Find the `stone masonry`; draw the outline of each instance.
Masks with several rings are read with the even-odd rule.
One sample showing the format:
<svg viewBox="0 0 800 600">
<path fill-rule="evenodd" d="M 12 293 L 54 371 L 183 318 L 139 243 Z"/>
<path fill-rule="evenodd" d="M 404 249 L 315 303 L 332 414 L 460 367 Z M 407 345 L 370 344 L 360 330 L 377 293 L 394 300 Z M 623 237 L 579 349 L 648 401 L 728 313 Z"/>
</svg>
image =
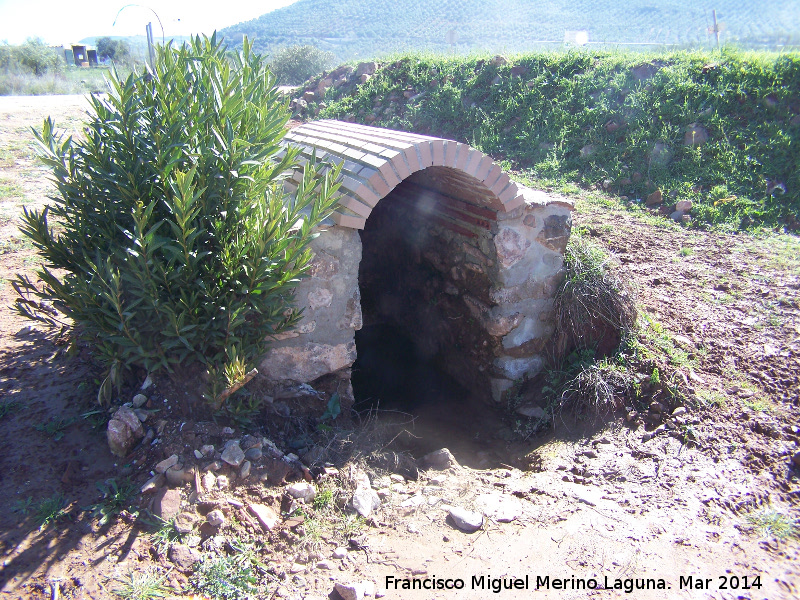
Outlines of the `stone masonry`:
<svg viewBox="0 0 800 600">
<path fill-rule="evenodd" d="M 272 382 L 308 383 L 333 372 L 347 377 L 356 356 L 354 332 L 362 327 L 361 296 L 358 277 L 363 248 L 358 230 L 370 231 L 370 214 L 380 201 L 397 207 L 396 227 L 407 228 L 414 260 L 425 263 L 440 272 L 449 304 L 460 308 L 480 330 L 482 348 L 462 349 L 463 358 L 452 354 L 452 363 L 465 362 L 478 377 L 464 383 L 485 386 L 488 397 L 500 402 L 515 381 L 534 376 L 544 365 L 543 352 L 553 331 L 552 297 L 563 276 L 563 254 L 570 234 L 572 204 L 566 199 L 524 187 L 512 181 L 490 157 L 461 142 L 330 120 L 308 123 L 287 133 L 285 143 L 301 147 L 302 163 L 312 158 L 343 165 L 339 206 L 312 244 L 314 255 L 310 275 L 297 288 L 296 302 L 305 309 L 303 319 L 294 331 L 277 336 L 259 368 Z M 290 192 L 302 173 L 289 173 L 286 186 Z"/>
</svg>

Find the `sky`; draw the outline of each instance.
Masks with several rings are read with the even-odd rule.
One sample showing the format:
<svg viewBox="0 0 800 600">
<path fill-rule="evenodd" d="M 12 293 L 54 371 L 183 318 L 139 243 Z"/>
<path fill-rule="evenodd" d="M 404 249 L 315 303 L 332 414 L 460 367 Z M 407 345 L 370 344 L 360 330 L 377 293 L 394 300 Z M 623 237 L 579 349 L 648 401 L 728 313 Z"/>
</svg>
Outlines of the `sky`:
<svg viewBox="0 0 800 600">
<path fill-rule="evenodd" d="M 61 45 L 76 42 L 86 37 L 144 35 L 146 23 L 152 21 L 154 38 L 159 42 L 162 32 L 154 11 L 160 19 L 166 37 L 202 33 L 209 34 L 218 29 L 257 17 L 263 14 L 290 4 L 297 0 L 261 0 L 251 1 L 229 0 L 153 0 L 140 4 L 130 4 L 124 1 L 104 0 L 81 0 L 74 2 L 67 0 L 0 0 L 0 43 L 20 44 L 30 37 L 38 37 L 51 45 Z"/>
</svg>

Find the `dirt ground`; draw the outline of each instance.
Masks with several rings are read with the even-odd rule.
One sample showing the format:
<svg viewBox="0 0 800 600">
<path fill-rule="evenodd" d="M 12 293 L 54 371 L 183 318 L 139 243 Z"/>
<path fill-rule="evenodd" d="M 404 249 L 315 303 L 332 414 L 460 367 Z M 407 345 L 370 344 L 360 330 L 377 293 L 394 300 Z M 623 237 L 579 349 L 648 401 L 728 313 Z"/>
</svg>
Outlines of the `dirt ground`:
<svg viewBox="0 0 800 600">
<path fill-rule="evenodd" d="M 651 438 L 620 414 L 603 423 L 564 421 L 522 446 L 510 443 L 493 418 L 471 427 L 494 457 L 529 456 L 524 471 L 496 459 L 484 468 L 452 467 L 394 481 L 384 493 L 383 505 L 367 520 L 349 520 L 340 512 L 305 510 L 301 518 L 284 515 L 269 533 L 246 510 L 255 503 L 285 507 L 288 497 L 279 481 L 232 480 L 230 488 L 199 493 L 190 481 L 181 488 L 183 512 L 204 516 L 218 507 L 227 523 L 209 534 L 207 523 L 199 527 L 198 550 L 211 557 L 231 550 L 231 540 L 250 543 L 260 557 L 258 572 L 267 589 L 258 597 L 307 599 L 338 598 L 333 584 L 372 581 L 386 598 L 625 598 L 800 598 L 800 543 L 796 537 L 781 539 L 760 523 L 782 515 L 784 522 L 800 517 L 800 466 L 791 464 L 800 440 L 800 238 L 786 235 L 761 237 L 698 232 L 622 211 L 616 203 L 585 195 L 579 199 L 574 226 L 612 252 L 636 286 L 653 336 L 667 338 L 687 356 L 678 373 L 690 395 L 681 436 L 664 431 Z M 177 420 L 157 422 L 159 440 L 120 461 L 111 455 L 95 411 L 96 377 L 86 353 L 68 356 L 56 335 L 33 327 L 9 309 L 15 297 L 11 284 L 17 273 L 33 273 L 37 255 L 17 230 L 22 207 L 42 207 L 47 201 L 47 175 L 29 149 L 31 129 L 49 114 L 70 131 L 78 132 L 86 102 L 82 97 L 0 97 L 0 403 L 0 598 L 82 598 L 114 598 L 133 572 L 157 571 L 175 597 L 190 597 L 192 572 L 155 541 L 145 517 L 153 505 L 152 495 L 136 493 L 132 506 L 102 527 L 87 508 L 101 501 L 96 482 L 128 478 L 140 488 L 157 462 L 179 453 L 188 462 L 202 443 L 221 444 L 241 431 L 225 433 L 220 426 Z M 468 534 L 453 525 L 448 508 L 455 506 L 484 513 L 482 529 Z M 63 498 L 64 516 L 39 529 L 35 508 L 46 498 Z M 355 475 L 344 469 L 314 483 L 341 499 Z M 402 579 L 433 580 L 465 584 L 462 590 L 403 590 Z M 494 594 L 491 585 L 517 579 L 519 587 Z M 148 408 L 167 398 L 164 390 L 151 396 Z M 280 431 L 266 431 L 284 452 Z M 455 460 L 472 465 L 473 460 L 454 449 Z M 336 547 L 345 547 L 344 558 L 331 557 Z"/>
</svg>

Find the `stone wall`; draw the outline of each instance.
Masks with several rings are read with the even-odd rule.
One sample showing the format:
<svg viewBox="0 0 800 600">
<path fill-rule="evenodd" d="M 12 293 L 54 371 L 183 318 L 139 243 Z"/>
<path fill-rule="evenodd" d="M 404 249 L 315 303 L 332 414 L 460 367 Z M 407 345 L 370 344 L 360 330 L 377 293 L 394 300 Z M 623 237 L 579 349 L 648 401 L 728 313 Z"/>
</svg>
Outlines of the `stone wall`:
<svg viewBox="0 0 800 600">
<path fill-rule="evenodd" d="M 564 199 L 528 189 L 513 182 L 489 158 L 464 144 L 345 123 L 321 122 L 294 129 L 288 141 L 302 145 L 304 155 L 346 162 L 340 209 L 311 245 L 314 255 L 310 275 L 297 289 L 297 303 L 304 307 L 304 317 L 296 330 L 277 337 L 259 368 L 270 380 L 287 384 L 309 383 L 334 372 L 346 380 L 357 353 L 353 335 L 363 324 L 358 267 L 372 279 L 391 276 L 384 284 L 405 299 L 389 311 L 399 324 L 419 331 L 419 345 L 430 348 L 432 360 L 467 386 L 485 390 L 488 397 L 500 402 L 516 380 L 536 375 L 544 364 L 543 353 L 553 330 L 552 298 L 563 274 L 563 253 L 570 234 L 572 205 Z M 364 229 L 365 245 L 373 255 L 363 257 L 358 229 Z"/>
</svg>

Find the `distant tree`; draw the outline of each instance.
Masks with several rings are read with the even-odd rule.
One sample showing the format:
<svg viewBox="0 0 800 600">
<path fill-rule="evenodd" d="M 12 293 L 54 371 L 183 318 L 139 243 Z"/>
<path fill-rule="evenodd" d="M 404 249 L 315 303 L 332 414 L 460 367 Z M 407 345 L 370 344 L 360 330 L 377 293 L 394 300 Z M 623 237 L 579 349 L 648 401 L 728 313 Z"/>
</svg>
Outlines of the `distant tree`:
<svg viewBox="0 0 800 600">
<path fill-rule="evenodd" d="M 289 85 L 296 85 L 302 83 L 311 77 L 321 72 L 332 63 L 334 57 L 332 53 L 323 51 L 311 45 L 296 45 L 282 49 L 275 54 L 270 63 L 270 68 L 280 84 Z"/>
<path fill-rule="evenodd" d="M 98 58 L 103 59 L 109 59 L 116 62 L 127 62 L 130 58 L 130 49 L 128 44 L 123 40 L 114 40 L 109 37 L 101 37 L 96 40 Z"/>
<path fill-rule="evenodd" d="M 29 38 L 25 43 L 15 48 L 13 53 L 17 63 L 25 70 L 29 71 L 39 76 L 49 72 L 59 72 L 63 70 L 65 64 L 61 52 L 48 46 L 39 38 Z"/>
</svg>

